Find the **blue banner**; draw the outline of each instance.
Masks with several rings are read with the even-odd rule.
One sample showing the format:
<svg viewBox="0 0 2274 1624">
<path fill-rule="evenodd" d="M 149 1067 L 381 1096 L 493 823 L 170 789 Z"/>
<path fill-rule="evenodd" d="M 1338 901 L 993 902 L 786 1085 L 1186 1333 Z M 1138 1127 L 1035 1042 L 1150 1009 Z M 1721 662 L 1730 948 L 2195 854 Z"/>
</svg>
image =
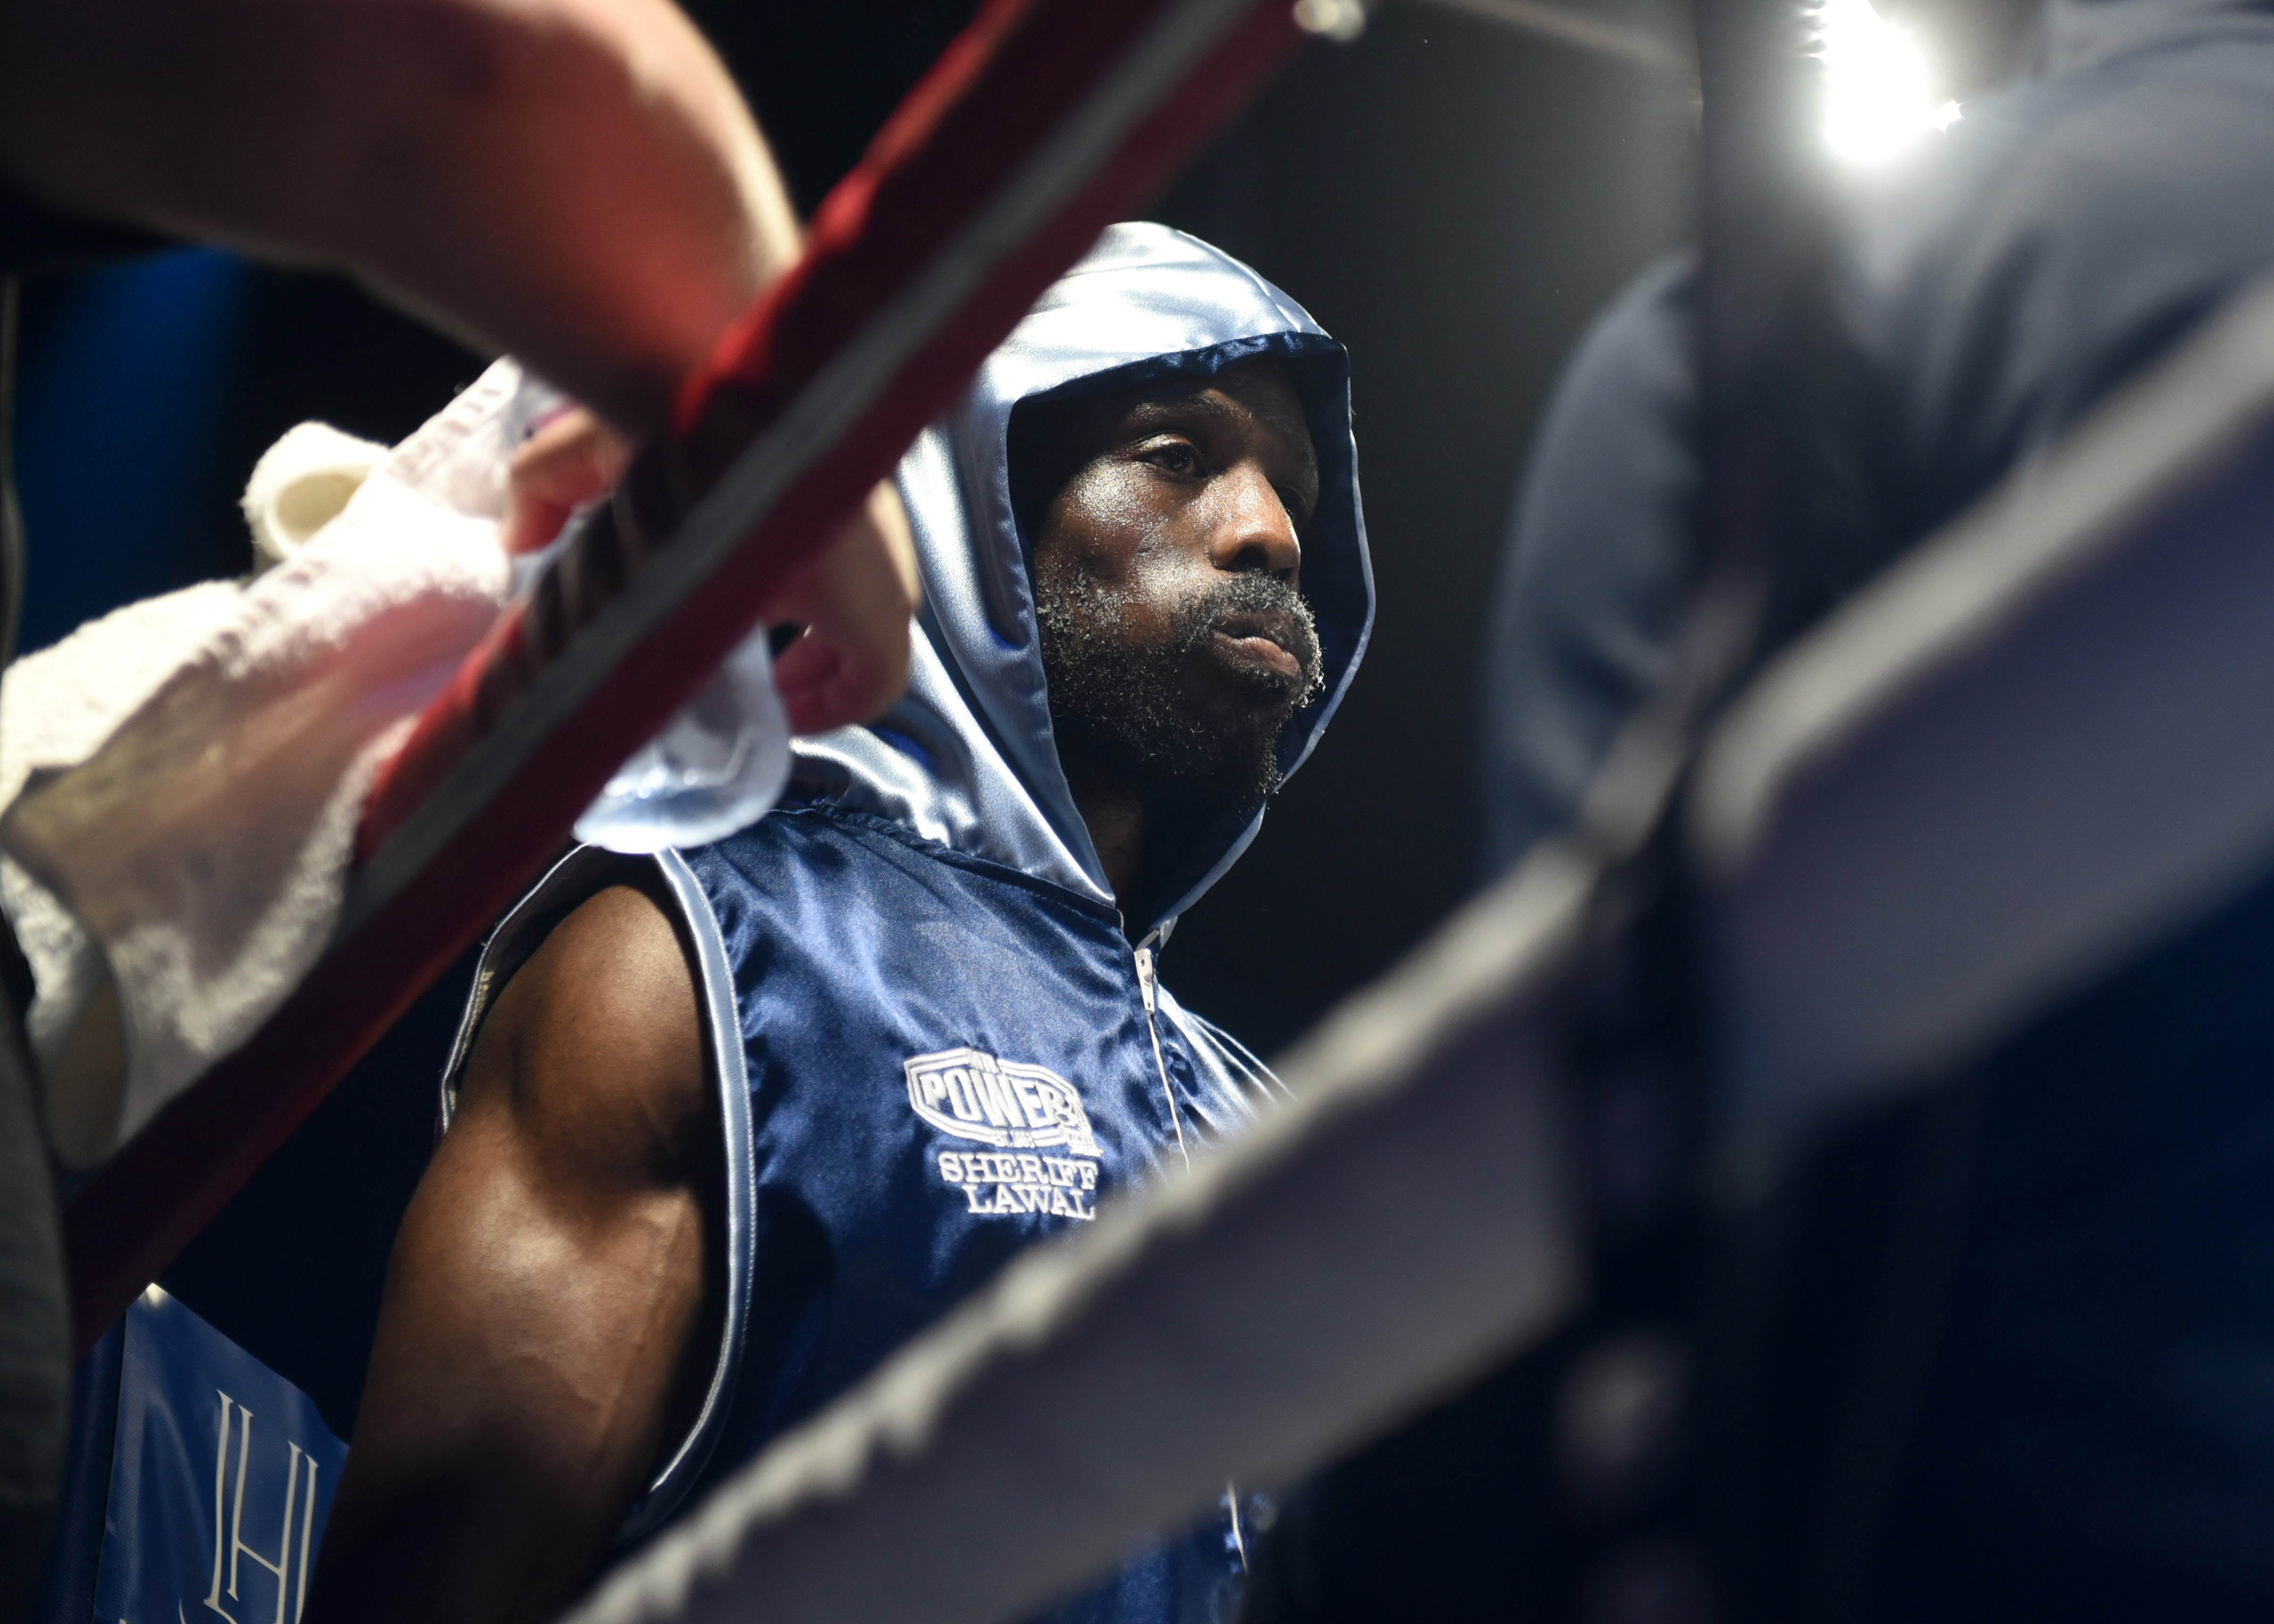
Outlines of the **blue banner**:
<svg viewBox="0 0 2274 1624">
<path fill-rule="evenodd" d="M 104 1495 L 98 1549 L 58 1550 L 57 1562 L 92 1574 L 91 1617 L 108 1624 L 296 1624 L 346 1449 L 302 1393 L 155 1287 L 135 1304 L 113 1335 L 117 1367 L 117 1408 L 107 1470 L 74 1470 L 73 1496 Z M 99 1448 L 102 1417 L 81 1408 L 83 1442 Z M 89 1624 L 75 1598 L 50 1624 Z M 69 1582 L 50 1588 L 51 1606 L 61 1596 L 88 1591 Z"/>
</svg>

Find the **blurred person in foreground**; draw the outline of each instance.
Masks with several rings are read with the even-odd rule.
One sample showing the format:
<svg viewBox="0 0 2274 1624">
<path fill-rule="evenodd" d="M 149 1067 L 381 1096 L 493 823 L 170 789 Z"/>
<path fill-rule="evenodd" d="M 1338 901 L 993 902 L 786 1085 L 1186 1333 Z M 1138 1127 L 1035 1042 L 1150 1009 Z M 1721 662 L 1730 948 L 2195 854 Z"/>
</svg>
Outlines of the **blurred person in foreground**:
<svg viewBox="0 0 2274 1624">
<path fill-rule="evenodd" d="M 796 254 L 799 229 L 761 137 L 722 65 L 668 0 L 379 0 L 243 4 L 235 0 L 0 0 L 0 278 L 178 239 L 217 242 L 274 261 L 335 269 L 485 354 L 510 351 L 633 441 L 661 428 L 677 389 L 732 320 Z M 0 1010 L 0 1619 L 12 1617 L 37 1580 L 61 1470 L 69 1375 L 61 1262 L 40 1112 L 20 1037 L 21 1009 Z M 873 715 L 904 683 L 912 566 L 888 493 L 775 604 L 768 618 L 811 628 L 779 669 L 794 726 L 821 730 Z M 583 431 L 572 423 L 529 449 L 531 462 L 557 469 Z"/>
<path fill-rule="evenodd" d="M 1900 1113 L 1830 1146 L 1799 1186 L 1795 1266 L 1821 1295 L 1781 1303 L 1785 1363 L 1759 1372 L 1760 1413 L 1698 1420 L 1689 1447 L 1736 1425 L 1750 1441 L 1760 1550 L 1708 1558 L 1751 1575 L 1748 1618 L 2230 1620 L 2274 1613 L 2274 1030 L 2263 986 L 2264 906 L 2256 903 L 2180 941 L 1947 1086 L 1980 1104 L 1964 1215 L 1938 1298 L 1900 1326 L 1921 1337 L 1916 1387 L 1897 1397 L 1855 1353 L 1901 1284 L 1877 1251 L 1913 1139 Z M 1820 613 L 2037 456 L 2274 265 L 2274 9 L 2255 0 L 1879 0 L 1952 66 L 1963 117 L 1877 169 L 1849 174 L 1835 228 L 1828 305 L 1840 390 L 1814 418 L 1832 480 L 1788 589 Z M 1512 527 L 1487 677 L 1485 840 L 1495 873 L 1570 823 L 1620 728 L 1668 668 L 1669 637 L 1699 568 L 1696 264 L 1686 259 L 1650 272 L 1601 317 L 1570 365 L 1539 438 Z M 1559 1416 L 1545 1357 L 1521 1362 L 1319 1478 L 1291 1504 L 1260 1560 L 1250 1622 L 1534 1617 L 1580 1515 L 1549 1462 Z M 1664 1553 L 1659 1567 L 1595 1593 L 1596 1617 L 1703 1620 L 1717 1608 L 1687 1555 Z"/>
<path fill-rule="evenodd" d="M 310 1597 L 309 1624 L 385 1619 L 535 1620 L 550 1617 L 602 1570 L 1039 1241 L 1082 1230 L 1106 1204 L 1184 1169 L 1272 1101 L 1277 1080 L 1159 983 L 1154 959 L 1177 923 L 1255 838 L 1272 793 L 1313 749 L 1357 668 L 1372 610 L 1343 350 L 1281 292 L 1207 244 L 1156 225 L 1120 225 L 1048 293 L 900 467 L 925 587 L 908 697 L 878 721 L 799 742 L 792 785 L 776 810 L 712 846 L 632 860 L 587 848 L 563 861 L 493 936 L 444 1087 L 447 1130 L 396 1239 L 361 1410 Z M 1254 1508 L 1231 1490 L 1213 1517 L 1144 1550 L 1053 1618 L 1164 1624 L 1231 1615 Z"/>
</svg>

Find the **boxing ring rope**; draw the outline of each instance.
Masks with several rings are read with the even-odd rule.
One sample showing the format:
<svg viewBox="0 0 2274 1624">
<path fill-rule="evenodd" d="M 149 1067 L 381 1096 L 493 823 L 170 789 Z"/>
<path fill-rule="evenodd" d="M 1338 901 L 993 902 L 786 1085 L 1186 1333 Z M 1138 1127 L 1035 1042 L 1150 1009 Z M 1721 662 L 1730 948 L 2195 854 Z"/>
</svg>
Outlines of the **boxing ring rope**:
<svg viewBox="0 0 2274 1624">
<path fill-rule="evenodd" d="M 804 257 L 723 340 L 714 363 L 681 397 L 674 436 L 644 453 L 614 501 L 589 523 L 529 600 L 507 613 L 424 717 L 367 805 L 358 868 L 331 945 L 312 973 L 252 1039 L 171 1103 L 81 1188 L 64 1212 L 76 1333 L 82 1350 L 162 1271 L 425 987 L 533 879 L 617 765 L 658 729 L 755 625 L 758 603 L 832 533 L 1047 287 L 1111 222 L 1138 207 L 1254 94 L 1304 35 L 1284 0 L 990 0 L 816 214 Z"/>
</svg>

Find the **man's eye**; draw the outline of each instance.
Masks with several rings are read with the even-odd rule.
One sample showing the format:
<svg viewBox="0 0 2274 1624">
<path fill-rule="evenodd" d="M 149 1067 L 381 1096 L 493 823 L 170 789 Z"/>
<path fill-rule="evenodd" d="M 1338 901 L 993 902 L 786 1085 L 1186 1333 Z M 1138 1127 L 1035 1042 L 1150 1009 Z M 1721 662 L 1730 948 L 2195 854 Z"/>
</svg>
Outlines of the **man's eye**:
<svg viewBox="0 0 2274 1624">
<path fill-rule="evenodd" d="M 1144 459 L 1173 473 L 1183 475 L 1196 472 L 1199 468 L 1199 459 L 1195 449 L 1184 442 L 1172 441 L 1149 447 L 1144 454 Z"/>
</svg>

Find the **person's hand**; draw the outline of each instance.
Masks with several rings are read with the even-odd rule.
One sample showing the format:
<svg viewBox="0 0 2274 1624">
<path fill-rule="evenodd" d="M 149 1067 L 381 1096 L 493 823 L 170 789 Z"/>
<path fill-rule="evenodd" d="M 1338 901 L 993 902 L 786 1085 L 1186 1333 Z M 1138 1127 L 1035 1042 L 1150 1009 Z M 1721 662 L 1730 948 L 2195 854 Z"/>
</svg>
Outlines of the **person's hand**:
<svg viewBox="0 0 2274 1624">
<path fill-rule="evenodd" d="M 763 609 L 766 625 L 804 629 L 773 658 L 773 675 L 794 733 L 808 734 L 873 719 L 888 709 L 906 692 L 909 667 L 911 616 L 921 600 L 921 587 L 908 523 L 895 486 L 888 480 L 873 487 L 862 509 Z"/>
<path fill-rule="evenodd" d="M 862 510 L 839 531 L 825 549 L 762 605 L 761 620 L 769 627 L 799 628 L 799 635 L 774 659 L 774 680 L 794 732 L 803 735 L 871 719 L 890 707 L 905 690 L 909 657 L 909 624 L 921 592 L 912 540 L 897 492 L 888 480 L 874 488 Z M 589 412 L 577 408 L 547 423 L 516 454 L 504 542 L 510 553 L 531 552 L 552 541 L 574 509 L 603 495 L 621 478 L 634 455 L 631 444 Z"/>
</svg>

